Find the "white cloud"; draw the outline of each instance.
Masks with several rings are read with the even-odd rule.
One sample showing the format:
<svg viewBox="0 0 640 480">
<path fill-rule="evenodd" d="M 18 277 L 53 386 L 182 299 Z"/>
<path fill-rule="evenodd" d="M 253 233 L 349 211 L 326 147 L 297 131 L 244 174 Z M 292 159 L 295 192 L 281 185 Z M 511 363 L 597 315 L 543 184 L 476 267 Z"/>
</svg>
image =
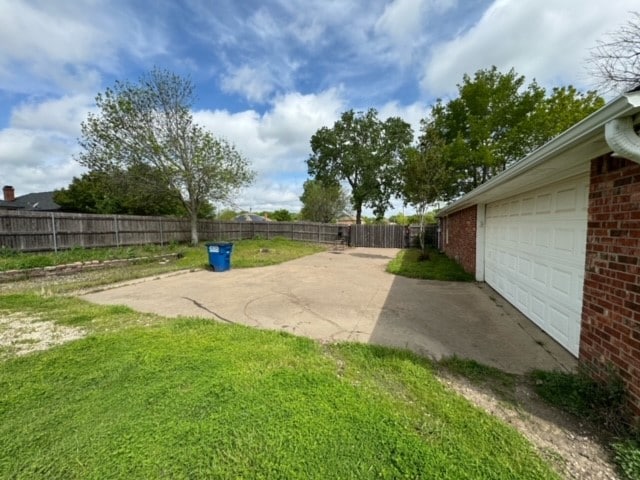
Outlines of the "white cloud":
<svg viewBox="0 0 640 480">
<path fill-rule="evenodd" d="M 430 109 L 427 105 L 421 102 L 417 102 L 409 105 L 401 105 L 396 101 L 390 101 L 379 108 L 379 117 L 382 121 L 389 117 L 400 117 L 411 125 L 416 139 L 419 135 L 420 131 L 420 120 L 427 117 L 429 115 Z"/>
<path fill-rule="evenodd" d="M 120 69 L 122 52 L 139 59 L 144 59 L 162 54 L 167 51 L 167 41 L 163 35 L 162 26 L 155 26 L 149 18 L 143 25 L 131 11 L 129 6 L 98 0 L 86 0 L 74 2 L 25 2 L 0 1 L 0 88 L 21 93 L 73 91 L 95 92 L 99 86 L 101 74 L 105 72 L 114 73 Z"/>
<path fill-rule="evenodd" d="M 334 88 L 317 94 L 303 94 L 296 92 L 281 96 L 274 101 L 272 110 L 265 113 L 263 125 L 261 131 L 262 136 L 266 138 L 277 138 L 279 143 L 292 146 L 295 153 L 299 153 L 302 145 L 304 145 L 304 149 L 308 149 L 311 136 L 322 126 L 331 126 L 338 116 L 345 104 L 340 96 L 340 90 Z"/>
<path fill-rule="evenodd" d="M 425 0 L 394 0 L 385 7 L 384 11 L 375 24 L 375 30 L 383 35 L 387 35 L 397 44 L 405 44 L 420 36 L 424 20 L 424 16 L 427 6 Z"/>
<path fill-rule="evenodd" d="M 89 60 L 93 54 L 104 53 L 107 42 L 106 34 L 97 30 L 91 24 L 66 15 L 60 15 L 58 8 L 47 9 L 43 4 L 37 8 L 26 2 L 1 2 L 0 7 L 0 16 L 2 28 L 0 28 L 0 50 L 5 60 L 37 61 L 43 57 L 53 62 L 81 62 Z"/>
<path fill-rule="evenodd" d="M 87 95 L 65 95 L 65 96 L 40 102 L 30 101 L 19 105 L 12 111 L 10 123 L 13 127 L 23 129 L 43 130 L 62 133 L 74 137 L 79 136 L 81 122 L 86 119 L 88 114 L 94 107 L 93 99 Z"/>
<path fill-rule="evenodd" d="M 373 51 L 377 58 L 391 65 L 397 65 L 401 67 L 413 67 L 416 58 L 420 58 L 428 50 L 428 43 L 432 35 L 437 18 L 456 6 L 458 0 L 393 0 L 384 6 L 383 10 L 372 26 L 372 30 L 375 34 L 369 43 L 362 46 Z M 361 55 L 366 56 L 367 50 L 361 50 Z"/>
<path fill-rule="evenodd" d="M 81 175 L 84 170 L 72 157 L 80 149 L 76 140 L 80 133 L 80 124 L 93 107 L 93 102 L 89 96 L 80 94 L 47 99 L 39 102 L 32 100 L 18 105 L 11 112 L 10 125 L 0 131 L 0 183 L 13 185 L 18 195 L 64 187 L 69 184 L 73 176 Z"/>
<path fill-rule="evenodd" d="M 296 92 L 275 98 L 270 110 L 261 115 L 253 110 L 236 113 L 220 110 L 202 110 L 194 113 L 195 121 L 210 129 L 215 135 L 223 137 L 234 143 L 243 154 L 252 161 L 258 172 L 264 174 L 268 172 L 296 172 L 307 171 L 304 162 L 310 152 L 309 143 L 311 137 L 321 126 L 331 126 L 338 117 L 344 105 L 338 89 L 333 89 L 317 94 L 304 95 Z"/>
<path fill-rule="evenodd" d="M 275 90 L 276 86 L 270 72 L 265 66 L 255 67 L 245 65 L 240 67 L 231 69 L 230 72 L 222 77 L 221 88 L 228 93 L 238 93 L 243 95 L 249 100 L 253 102 L 262 102 Z"/>
<path fill-rule="evenodd" d="M 17 195 L 60 188 L 68 185 L 72 177 L 80 175 L 84 170 L 73 160 L 72 155 L 78 149 L 68 137 L 46 131 L 9 128 L 0 131 L 0 157 L 3 161 L 0 165 L 0 183 L 14 185 Z"/>
<path fill-rule="evenodd" d="M 638 8 L 636 0 L 617 0 L 604 5 L 599 2 L 585 2 L 581 0 L 496 0 L 486 11 L 476 25 L 454 38 L 433 47 L 433 54 L 426 65 L 421 83 L 422 89 L 432 95 L 441 96 L 454 93 L 464 73 L 472 74 L 479 69 L 495 65 L 503 72 L 515 67 L 516 72 L 525 75 L 529 81 L 536 79 L 543 85 L 552 86 L 567 83 L 589 86 L 589 81 L 583 73 L 588 50 L 607 31 L 614 29 L 626 18 L 627 12 Z"/>
<path fill-rule="evenodd" d="M 239 208 L 258 210 L 272 210 L 283 208 L 293 211 L 299 210 L 300 206 L 299 198 L 307 168 L 305 162 L 311 152 L 309 144 L 312 135 L 323 126 L 332 126 L 344 108 L 344 103 L 339 89 L 331 89 L 320 93 L 306 95 L 296 92 L 280 96 L 273 100 L 272 107 L 262 115 L 253 110 L 235 113 L 221 110 L 210 111 L 202 110 L 194 113 L 195 121 L 210 129 L 214 134 L 230 141 L 251 161 L 258 174 L 256 183 L 241 193 L 235 203 Z"/>
<path fill-rule="evenodd" d="M 302 182 L 294 179 L 274 181 L 267 179 L 259 179 L 256 183 L 243 191 L 235 200 L 234 207 L 242 210 L 263 211 L 271 211 L 279 209 L 286 209 L 290 211 L 298 211 L 301 209 L 299 198 L 302 193 Z"/>
</svg>

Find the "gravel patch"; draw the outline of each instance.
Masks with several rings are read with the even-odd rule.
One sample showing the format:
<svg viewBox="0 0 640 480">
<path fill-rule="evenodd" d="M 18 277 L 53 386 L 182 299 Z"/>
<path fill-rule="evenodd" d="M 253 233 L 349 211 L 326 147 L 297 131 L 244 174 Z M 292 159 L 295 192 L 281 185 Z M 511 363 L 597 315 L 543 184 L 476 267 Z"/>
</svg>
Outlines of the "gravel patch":
<svg viewBox="0 0 640 480">
<path fill-rule="evenodd" d="M 515 428 L 536 447 L 540 455 L 550 463 L 563 478 L 573 480 L 614 480 L 619 479 L 608 452 L 601 444 L 592 428 L 578 419 L 559 410 L 545 403 L 526 385 L 518 383 L 515 393 L 517 407 L 503 401 L 492 392 L 457 376 L 443 375 L 441 381 L 479 407 Z"/>
<path fill-rule="evenodd" d="M 19 356 L 48 349 L 55 346 L 84 337 L 87 333 L 82 329 L 62 325 L 21 314 L 4 314 L 0 318 L 0 356 Z"/>
</svg>

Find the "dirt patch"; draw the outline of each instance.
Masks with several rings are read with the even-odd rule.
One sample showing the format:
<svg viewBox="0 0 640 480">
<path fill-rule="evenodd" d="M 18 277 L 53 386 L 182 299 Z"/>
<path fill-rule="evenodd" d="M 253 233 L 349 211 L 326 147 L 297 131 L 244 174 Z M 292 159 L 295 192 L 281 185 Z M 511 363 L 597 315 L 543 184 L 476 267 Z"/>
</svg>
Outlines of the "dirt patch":
<svg viewBox="0 0 640 480">
<path fill-rule="evenodd" d="M 590 425 L 545 403 L 524 381 L 516 384 L 514 403 L 506 402 L 489 389 L 478 386 L 463 378 L 441 373 L 441 381 L 479 407 L 517 429 L 523 435 L 536 447 L 541 456 L 553 466 L 560 475 L 567 479 L 576 480 L 620 479 L 611 462 L 610 455 L 598 440 L 597 434 Z"/>
<path fill-rule="evenodd" d="M 19 314 L 5 314 L 0 317 L 0 357 L 25 355 L 31 352 L 45 350 L 57 345 L 81 338 L 87 334 L 84 330 L 57 324 L 50 321 L 44 321 L 38 318 Z"/>
</svg>

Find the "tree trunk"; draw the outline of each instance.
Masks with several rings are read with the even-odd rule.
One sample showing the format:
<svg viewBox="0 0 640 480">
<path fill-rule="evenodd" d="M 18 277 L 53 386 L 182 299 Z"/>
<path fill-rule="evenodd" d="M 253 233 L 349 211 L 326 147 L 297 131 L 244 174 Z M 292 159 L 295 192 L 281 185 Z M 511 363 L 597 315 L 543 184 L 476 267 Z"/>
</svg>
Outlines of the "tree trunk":
<svg viewBox="0 0 640 480">
<path fill-rule="evenodd" d="M 359 225 L 362 223 L 361 216 L 362 218 L 362 207 L 363 206 L 359 205 L 357 206 L 356 207 L 356 224 Z"/>
<path fill-rule="evenodd" d="M 190 214 L 191 232 L 191 246 L 197 246 L 199 241 L 198 234 L 198 213 L 197 209 L 191 204 Z"/>
<path fill-rule="evenodd" d="M 419 239 L 421 250 L 423 254 L 423 256 L 426 252 L 425 230 L 425 218 L 424 209 L 422 209 L 420 214 L 419 235 Z"/>
</svg>

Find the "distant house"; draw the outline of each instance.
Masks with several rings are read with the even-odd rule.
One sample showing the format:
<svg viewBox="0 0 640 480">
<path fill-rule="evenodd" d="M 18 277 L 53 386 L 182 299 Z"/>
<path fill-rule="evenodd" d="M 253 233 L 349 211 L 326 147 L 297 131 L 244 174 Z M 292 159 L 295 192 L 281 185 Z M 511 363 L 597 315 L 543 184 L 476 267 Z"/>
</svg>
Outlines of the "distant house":
<svg viewBox="0 0 640 480">
<path fill-rule="evenodd" d="M 356 224 L 356 217 L 345 212 L 344 212 L 336 219 L 336 223 L 339 225 L 351 225 Z"/>
<path fill-rule="evenodd" d="M 268 222 L 273 221 L 265 217 L 251 213 L 243 213 L 234 217 L 232 221 L 237 222 L 249 222 L 260 223 Z"/>
<path fill-rule="evenodd" d="M 32 193 L 16 197 L 14 188 L 8 185 L 3 187 L 3 200 L 0 200 L 0 209 L 15 210 L 40 211 L 59 211 L 61 207 L 53 200 L 54 191 L 44 192 Z"/>
</svg>

